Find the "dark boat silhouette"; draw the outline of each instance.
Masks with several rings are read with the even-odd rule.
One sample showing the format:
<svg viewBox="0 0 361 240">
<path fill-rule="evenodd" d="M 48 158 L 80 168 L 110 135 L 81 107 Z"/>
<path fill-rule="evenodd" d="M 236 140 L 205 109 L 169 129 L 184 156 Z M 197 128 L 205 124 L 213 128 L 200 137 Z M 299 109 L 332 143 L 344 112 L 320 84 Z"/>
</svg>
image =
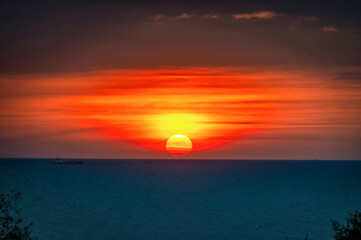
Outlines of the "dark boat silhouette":
<svg viewBox="0 0 361 240">
<path fill-rule="evenodd" d="M 81 160 L 64 160 L 57 158 L 54 163 L 57 164 L 81 164 L 84 162 Z"/>
</svg>

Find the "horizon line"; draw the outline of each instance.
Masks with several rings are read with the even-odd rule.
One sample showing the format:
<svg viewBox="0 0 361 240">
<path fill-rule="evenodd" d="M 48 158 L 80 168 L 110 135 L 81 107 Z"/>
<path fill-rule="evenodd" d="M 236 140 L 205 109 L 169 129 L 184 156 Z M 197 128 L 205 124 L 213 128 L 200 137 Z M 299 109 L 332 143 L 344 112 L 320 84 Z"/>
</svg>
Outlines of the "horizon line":
<svg viewBox="0 0 361 240">
<path fill-rule="evenodd" d="M 77 158 L 67 157 L 63 158 L 55 157 L 42 157 L 38 158 L 34 157 L 0 157 L 0 161 L 3 160 L 27 160 L 25 159 L 32 160 L 49 160 L 64 159 L 68 159 L 95 160 L 147 160 L 145 161 L 154 160 L 169 160 L 173 161 L 177 160 L 188 161 L 205 161 L 209 160 L 214 161 L 361 161 L 361 159 L 257 159 L 235 158 L 227 158 L 223 159 L 219 158 L 83 158 L 81 157 Z"/>
</svg>

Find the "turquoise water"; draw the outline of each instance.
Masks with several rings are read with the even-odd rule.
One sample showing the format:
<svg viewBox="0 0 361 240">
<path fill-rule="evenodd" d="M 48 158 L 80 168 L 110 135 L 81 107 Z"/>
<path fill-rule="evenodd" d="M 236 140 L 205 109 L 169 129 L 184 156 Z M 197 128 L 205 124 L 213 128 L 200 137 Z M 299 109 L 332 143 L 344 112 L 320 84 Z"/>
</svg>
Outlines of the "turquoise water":
<svg viewBox="0 0 361 240">
<path fill-rule="evenodd" d="M 34 234 L 39 240 L 48 239 L 60 240 L 67 239 L 148 239 L 160 240 L 164 239 L 195 240 L 244 239 L 255 240 L 304 239 L 307 232 L 310 239 L 329 240 L 333 235 L 330 219 L 343 220 L 351 212 L 357 209 L 361 210 L 361 161 L 239 161 L 183 160 L 85 160 L 83 165 L 55 165 L 52 160 L 37 160 L 33 159 L 13 160 L 1 159 L 0 164 L 0 188 L 2 193 L 14 189 L 22 192 L 21 204 L 25 220 L 32 221 Z"/>
</svg>

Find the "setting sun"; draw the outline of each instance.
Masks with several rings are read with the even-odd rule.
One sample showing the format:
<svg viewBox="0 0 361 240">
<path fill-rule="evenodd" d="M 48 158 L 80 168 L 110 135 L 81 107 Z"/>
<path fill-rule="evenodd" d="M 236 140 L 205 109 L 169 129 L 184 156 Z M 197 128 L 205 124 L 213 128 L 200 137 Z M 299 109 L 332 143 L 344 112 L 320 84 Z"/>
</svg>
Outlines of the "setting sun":
<svg viewBox="0 0 361 240">
<path fill-rule="evenodd" d="M 171 154 L 176 157 L 182 157 L 186 155 L 192 151 L 192 142 L 188 137 L 183 135 L 178 134 L 170 137 L 167 141 L 166 146 L 166 150 Z"/>
</svg>

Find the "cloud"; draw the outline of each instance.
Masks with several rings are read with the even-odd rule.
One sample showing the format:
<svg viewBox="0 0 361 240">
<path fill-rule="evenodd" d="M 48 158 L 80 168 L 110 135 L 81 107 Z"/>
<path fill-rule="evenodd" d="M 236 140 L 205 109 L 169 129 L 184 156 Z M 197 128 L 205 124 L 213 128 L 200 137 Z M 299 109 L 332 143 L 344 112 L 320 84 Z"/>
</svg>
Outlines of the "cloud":
<svg viewBox="0 0 361 240">
<path fill-rule="evenodd" d="M 215 19 L 219 18 L 219 15 L 215 14 L 207 14 L 202 16 L 204 17 L 202 18 L 211 19 Z"/>
<path fill-rule="evenodd" d="M 159 21 L 169 19 L 188 19 L 196 17 L 208 19 L 218 19 L 223 16 L 230 16 L 235 19 L 249 19 L 253 18 L 270 19 L 279 16 L 283 16 L 287 14 L 283 14 L 270 11 L 258 11 L 258 12 L 227 15 L 229 14 L 222 15 L 210 13 L 206 14 L 194 15 L 196 14 L 186 13 L 186 12 L 179 15 L 172 15 L 158 14 L 151 17 L 155 21 Z M 311 19 L 306 19 L 309 20 Z"/>
<path fill-rule="evenodd" d="M 103 128 L 97 127 L 85 127 L 81 128 L 75 128 L 54 132 L 47 132 L 36 134 L 25 135 L 12 137 L 8 137 L 0 136 L 0 142 L 7 142 L 14 141 L 12 142 L 27 141 L 33 141 L 46 139 L 53 138 L 62 137 L 70 135 L 86 133 L 95 132 L 103 130 Z"/>
<path fill-rule="evenodd" d="M 337 28 L 334 26 L 326 26 L 322 28 L 321 31 L 324 32 L 338 32 L 339 31 L 338 28 Z"/>
<path fill-rule="evenodd" d="M 165 19 L 165 15 L 161 14 L 156 15 L 152 16 L 152 19 L 155 21 L 159 21 L 163 19 L 164 17 Z"/>
<path fill-rule="evenodd" d="M 23 12 L 16 11 L 16 5 L 6 10 L 0 44 L 5 47 L 1 49 L 0 60 L 0 73 L 5 74 L 86 72 L 96 69 L 147 68 L 170 66 L 180 67 L 189 66 L 207 67 L 212 66 L 221 66 L 230 67 L 234 66 L 285 65 L 350 65 L 354 66 L 360 63 L 359 33 L 353 21 L 346 22 L 347 17 L 338 18 L 337 13 L 330 13 L 333 17 L 329 19 L 322 11 L 316 13 L 314 8 L 307 11 L 301 7 L 305 4 L 291 3 L 294 10 L 276 6 L 256 4 L 252 1 L 247 2 L 239 1 L 234 5 L 218 3 L 214 0 L 210 0 L 211 4 L 201 4 L 197 7 L 180 4 L 180 6 L 171 5 L 157 8 L 152 0 L 149 4 L 129 5 L 135 2 L 130 0 L 126 6 L 102 4 L 98 7 L 89 5 L 83 7 L 67 6 L 50 8 L 47 4 L 29 11 L 25 9 L 32 9 L 32 5 L 20 8 Z M 336 26 L 344 31 L 342 35 L 320 32 L 321 28 L 329 25 Z M 271 19 L 254 18 L 249 20 L 232 18 L 232 14 L 241 17 L 249 16 L 270 17 L 281 13 L 286 15 L 282 17 L 275 17 Z M 309 16 L 310 21 L 301 23 L 291 29 L 290 25 L 301 16 Z M 26 41 L 19 41 L 19 36 L 26 36 Z M 329 34 L 338 36 L 330 39 Z M 317 30 L 321 35 L 311 33 Z M 268 15 L 264 13 L 261 11 L 268 11 Z"/>
<path fill-rule="evenodd" d="M 230 15 L 235 19 L 249 19 L 253 18 L 270 19 L 279 16 L 284 16 L 285 14 L 278 13 L 271 11 L 258 11 L 260 12 L 248 13 L 236 14 Z"/>
<path fill-rule="evenodd" d="M 361 71 L 349 71 L 347 72 L 341 72 L 335 74 L 337 75 L 333 78 L 336 80 L 354 81 L 361 83 Z"/>
<path fill-rule="evenodd" d="M 194 16 L 193 14 L 184 13 L 180 15 L 175 17 L 175 18 L 180 19 L 188 19 Z"/>
<path fill-rule="evenodd" d="M 174 16 L 173 14 L 173 16 L 171 15 L 159 14 L 152 16 L 152 19 L 155 21 L 167 20 L 174 19 L 189 19 L 195 16 L 193 15 L 195 14 L 183 13 L 182 14 Z"/>
</svg>

